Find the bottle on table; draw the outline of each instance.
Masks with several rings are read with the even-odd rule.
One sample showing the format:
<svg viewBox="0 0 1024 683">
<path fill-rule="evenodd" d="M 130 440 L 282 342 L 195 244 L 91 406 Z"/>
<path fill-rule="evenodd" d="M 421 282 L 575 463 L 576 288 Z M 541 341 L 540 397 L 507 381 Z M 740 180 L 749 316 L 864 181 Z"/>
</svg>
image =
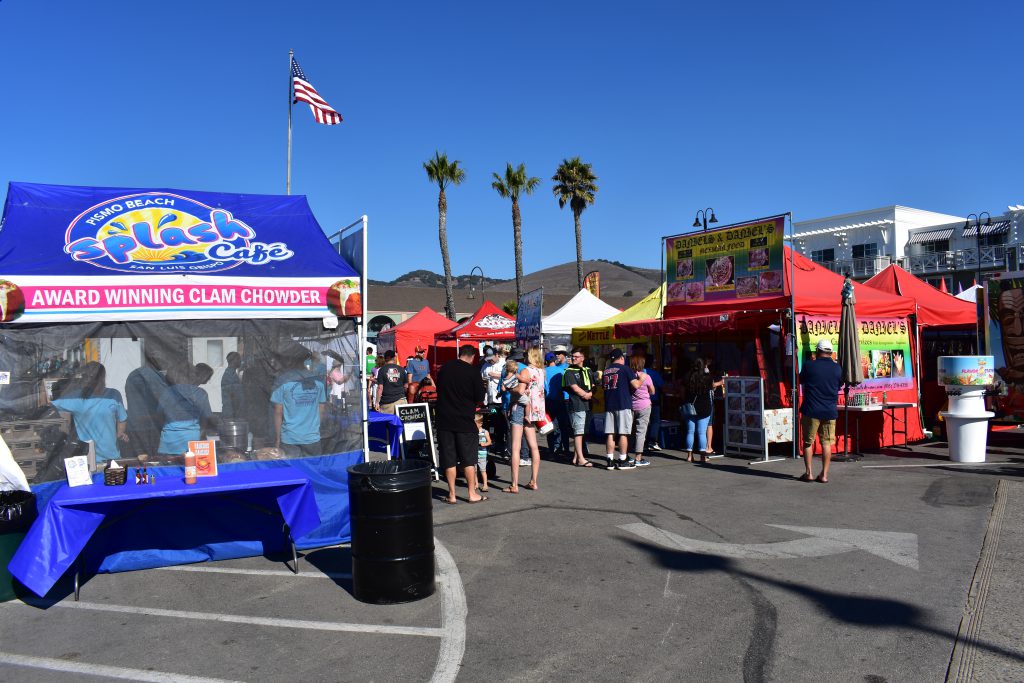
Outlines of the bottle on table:
<svg viewBox="0 0 1024 683">
<path fill-rule="evenodd" d="M 197 480 L 197 473 L 196 456 L 190 449 L 185 455 L 185 484 L 195 484 Z"/>
</svg>

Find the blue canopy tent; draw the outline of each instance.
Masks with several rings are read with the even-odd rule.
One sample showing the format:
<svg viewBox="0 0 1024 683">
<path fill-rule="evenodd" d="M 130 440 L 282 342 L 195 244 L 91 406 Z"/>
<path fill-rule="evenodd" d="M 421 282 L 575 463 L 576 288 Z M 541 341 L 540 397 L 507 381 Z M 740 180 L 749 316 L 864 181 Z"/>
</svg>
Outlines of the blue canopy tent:
<svg viewBox="0 0 1024 683">
<path fill-rule="evenodd" d="M 175 460 L 160 452 L 168 415 L 155 394 L 148 404 L 137 388 L 185 386 L 209 399 L 210 424 L 247 424 L 249 444 L 217 452 L 221 469 L 268 469 L 288 464 L 304 472 L 314 484 L 322 525 L 296 540 L 299 548 L 321 547 L 349 540 L 347 466 L 362 461 L 364 450 L 361 404 L 365 404 L 358 327 L 362 319 L 360 273 L 331 246 L 303 196 L 244 195 L 169 189 L 109 188 L 10 183 L 0 223 L 0 371 L 0 399 L 0 430 L 43 504 L 63 481 L 62 463 L 85 425 L 54 409 L 53 401 L 73 390 L 86 363 L 97 362 L 104 366 L 106 391 L 126 402 L 129 443 L 117 445 L 119 458 L 128 462 L 144 454 L 159 477 L 161 462 L 168 476 L 181 476 Z M 143 533 L 154 539 L 160 552 L 121 554 L 108 547 L 91 548 L 92 570 L 113 571 L 265 553 L 268 547 L 258 539 L 240 542 L 229 537 L 238 522 L 220 510 L 216 519 L 199 515 L 197 523 L 222 527 L 225 539 L 198 550 L 178 548 L 174 525 L 159 525 L 139 514 L 121 533 Z M 344 376 L 321 411 L 319 453 L 306 457 L 283 457 L 277 449 L 272 395 L 295 372 L 313 384 Z M 110 459 L 96 444 L 97 459 Z"/>
</svg>

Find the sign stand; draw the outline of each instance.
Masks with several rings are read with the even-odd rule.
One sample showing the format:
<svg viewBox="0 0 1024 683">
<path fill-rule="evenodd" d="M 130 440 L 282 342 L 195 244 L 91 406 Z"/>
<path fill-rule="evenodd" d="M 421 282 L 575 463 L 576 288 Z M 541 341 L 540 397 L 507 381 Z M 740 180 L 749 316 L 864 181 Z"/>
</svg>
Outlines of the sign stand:
<svg viewBox="0 0 1024 683">
<path fill-rule="evenodd" d="M 792 441 L 792 424 L 787 425 L 788 420 L 778 421 L 775 413 L 789 417 L 790 409 L 771 410 L 767 412 L 764 408 L 764 392 L 763 379 L 759 377 L 730 377 L 725 377 L 725 432 L 723 440 L 726 454 L 733 452 L 740 455 L 758 455 L 761 459 L 754 460 L 749 464 L 760 464 L 782 460 L 786 458 L 769 458 L 768 443 Z"/>
<path fill-rule="evenodd" d="M 439 480 L 439 467 L 435 439 L 435 434 L 430 413 L 430 409 L 428 403 L 415 403 L 395 406 L 397 417 L 403 422 L 403 459 L 409 458 L 426 459 L 428 455 L 433 465 L 433 475 L 435 481 Z"/>
</svg>

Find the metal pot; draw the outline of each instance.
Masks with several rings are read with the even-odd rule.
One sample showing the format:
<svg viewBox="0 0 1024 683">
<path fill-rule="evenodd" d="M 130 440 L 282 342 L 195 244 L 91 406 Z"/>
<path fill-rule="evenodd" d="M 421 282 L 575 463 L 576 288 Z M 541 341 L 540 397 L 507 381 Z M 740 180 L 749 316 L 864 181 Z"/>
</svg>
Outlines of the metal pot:
<svg viewBox="0 0 1024 683">
<path fill-rule="evenodd" d="M 224 448 L 245 451 L 247 446 L 249 428 L 246 420 L 223 420 L 220 424 L 219 439 Z"/>
</svg>

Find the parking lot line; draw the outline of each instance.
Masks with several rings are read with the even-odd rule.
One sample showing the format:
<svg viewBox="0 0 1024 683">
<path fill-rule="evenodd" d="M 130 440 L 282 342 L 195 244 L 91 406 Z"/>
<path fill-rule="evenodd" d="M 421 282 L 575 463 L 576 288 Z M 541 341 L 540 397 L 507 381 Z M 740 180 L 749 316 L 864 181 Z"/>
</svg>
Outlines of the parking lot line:
<svg viewBox="0 0 1024 683">
<path fill-rule="evenodd" d="M 311 571 L 302 571 L 298 574 L 286 569 L 250 569 L 219 567 L 196 565 L 179 565 L 155 568 L 160 571 L 173 571 L 245 575 L 260 576 L 277 576 L 303 578 L 323 578 L 344 580 L 353 578 L 351 573 Z"/>
<path fill-rule="evenodd" d="M 4 664 L 29 668 L 105 677 L 109 678 L 156 683 L 236 683 L 229 680 L 172 673 L 69 661 L 61 659 L 34 657 L 0 652 L 0 664 Z"/>
<path fill-rule="evenodd" d="M 444 628 L 365 624 L 313 621 L 200 612 L 95 603 L 62 601 L 52 605 L 52 607 L 93 611 L 120 613 L 227 623 L 233 623 L 281 628 L 303 629 L 336 632 L 350 632 L 395 635 L 428 636 L 440 638 L 444 636 Z M 16 602 L 2 603 L 6 606 L 28 606 L 41 607 L 49 604 L 39 601 L 28 601 L 24 603 Z"/>
</svg>

